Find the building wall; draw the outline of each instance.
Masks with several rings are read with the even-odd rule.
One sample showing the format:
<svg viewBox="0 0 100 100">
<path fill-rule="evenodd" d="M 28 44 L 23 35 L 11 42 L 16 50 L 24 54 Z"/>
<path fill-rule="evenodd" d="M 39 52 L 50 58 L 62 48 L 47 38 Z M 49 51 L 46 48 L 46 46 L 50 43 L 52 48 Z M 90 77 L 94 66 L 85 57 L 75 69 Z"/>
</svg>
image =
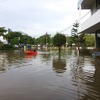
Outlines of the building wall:
<svg viewBox="0 0 100 100">
<path fill-rule="evenodd" d="M 91 15 L 93 15 L 97 10 L 96 6 L 96 2 L 95 2 L 92 7 L 91 11 Z"/>
</svg>

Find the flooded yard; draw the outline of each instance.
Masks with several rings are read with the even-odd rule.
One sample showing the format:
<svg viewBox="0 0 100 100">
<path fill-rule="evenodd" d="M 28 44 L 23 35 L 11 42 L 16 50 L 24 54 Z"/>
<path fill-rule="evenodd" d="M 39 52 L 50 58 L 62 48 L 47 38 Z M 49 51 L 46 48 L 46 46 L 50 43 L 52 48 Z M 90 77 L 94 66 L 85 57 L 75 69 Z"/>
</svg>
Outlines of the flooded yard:
<svg viewBox="0 0 100 100">
<path fill-rule="evenodd" d="M 74 50 L 64 50 L 66 51 L 62 51 L 61 55 L 58 54 L 58 51 L 38 51 L 38 54 L 35 56 L 29 55 L 25 55 L 23 52 L 19 51 L 0 51 L 0 100 L 100 100 L 100 58 L 93 58 L 91 55 L 81 54 L 78 56 L 76 51 Z"/>
</svg>

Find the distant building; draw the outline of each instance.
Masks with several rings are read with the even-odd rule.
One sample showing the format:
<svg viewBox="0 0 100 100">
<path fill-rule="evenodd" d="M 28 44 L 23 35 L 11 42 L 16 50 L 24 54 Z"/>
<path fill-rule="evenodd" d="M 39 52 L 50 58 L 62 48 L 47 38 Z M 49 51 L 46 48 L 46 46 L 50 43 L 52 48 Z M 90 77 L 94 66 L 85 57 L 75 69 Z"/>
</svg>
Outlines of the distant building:
<svg viewBox="0 0 100 100">
<path fill-rule="evenodd" d="M 100 0 L 79 0 L 78 5 L 78 10 L 79 8 L 81 12 L 82 8 L 84 10 L 89 9 L 91 13 L 91 18 L 90 16 L 87 20 L 80 24 L 79 29 L 79 33 L 95 33 L 96 41 L 96 48 L 100 48 Z"/>
</svg>

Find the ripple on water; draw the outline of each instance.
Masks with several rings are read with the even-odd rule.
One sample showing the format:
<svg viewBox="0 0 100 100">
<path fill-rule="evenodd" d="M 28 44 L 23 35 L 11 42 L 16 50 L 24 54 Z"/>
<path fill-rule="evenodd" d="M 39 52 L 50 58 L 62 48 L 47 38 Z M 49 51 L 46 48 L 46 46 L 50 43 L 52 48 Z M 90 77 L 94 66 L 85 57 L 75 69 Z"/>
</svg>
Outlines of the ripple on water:
<svg viewBox="0 0 100 100">
<path fill-rule="evenodd" d="M 20 53 L 13 53 L 15 52 L 10 53 L 6 53 L 2 54 L 1 60 L 0 58 L 0 63 L 2 66 L 6 71 L 4 74 L 0 74 L 0 100 L 26 100 L 74 100 L 100 100 L 100 77 L 99 79 L 100 74 L 99 69 L 100 71 L 99 64 L 100 63 L 97 63 L 90 58 L 92 57 L 86 56 L 76 56 L 75 51 L 73 50 L 69 52 L 71 53 L 64 53 L 64 57 L 63 55 L 59 56 L 55 53 L 54 54 L 49 52 L 43 52 L 41 51 L 36 57 L 32 56 L 26 56 Z"/>
</svg>

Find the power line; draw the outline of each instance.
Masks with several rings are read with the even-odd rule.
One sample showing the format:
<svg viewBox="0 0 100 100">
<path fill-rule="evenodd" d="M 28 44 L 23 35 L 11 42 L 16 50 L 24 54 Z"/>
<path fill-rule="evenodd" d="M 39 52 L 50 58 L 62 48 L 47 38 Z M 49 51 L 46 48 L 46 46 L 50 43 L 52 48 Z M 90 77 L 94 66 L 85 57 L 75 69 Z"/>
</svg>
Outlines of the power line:
<svg viewBox="0 0 100 100">
<path fill-rule="evenodd" d="M 60 31 L 61 32 L 63 32 L 69 29 L 74 25 L 72 23 L 71 25 Z M 91 11 L 88 12 L 82 17 L 78 20 L 77 19 L 78 23 L 80 21 L 87 16 L 90 12 Z"/>
<path fill-rule="evenodd" d="M 71 28 L 73 24 L 60 31 L 61 32 L 63 32 Z"/>
<path fill-rule="evenodd" d="M 80 21 L 88 15 L 91 11 L 89 10 L 87 13 L 78 20 L 77 19 L 78 23 Z"/>
<path fill-rule="evenodd" d="M 91 11 L 88 12 L 82 17 L 77 21 L 80 21 L 88 15 Z"/>
</svg>

